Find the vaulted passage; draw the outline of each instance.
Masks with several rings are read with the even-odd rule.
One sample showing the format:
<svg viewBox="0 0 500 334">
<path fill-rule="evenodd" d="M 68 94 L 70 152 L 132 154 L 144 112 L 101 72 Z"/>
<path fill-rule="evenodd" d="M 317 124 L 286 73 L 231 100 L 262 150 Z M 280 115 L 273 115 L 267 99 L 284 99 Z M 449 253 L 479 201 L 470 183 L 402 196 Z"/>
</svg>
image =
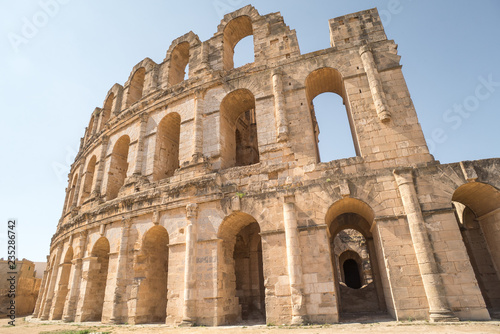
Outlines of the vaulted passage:
<svg viewBox="0 0 500 334">
<path fill-rule="evenodd" d="M 92 250 L 90 259 L 89 260 L 89 266 L 87 282 L 82 313 L 81 321 L 101 321 L 108 273 L 110 246 L 108 240 L 104 237 L 102 237 L 97 240 Z"/>
<path fill-rule="evenodd" d="M 245 89 L 240 89 L 230 93 L 223 99 L 220 109 L 221 116 L 220 120 L 221 142 L 221 168 L 226 168 L 236 166 L 244 166 L 254 164 L 259 162 L 259 154 L 257 132 L 257 126 L 255 110 L 255 99 L 252 93 Z"/>
<path fill-rule="evenodd" d="M 500 197 L 500 191 L 487 184 L 476 182 L 472 182 L 459 187 L 455 192 L 453 196 L 453 203 L 457 220 L 468 255 L 483 297 L 490 314 L 500 312 L 500 274 L 497 269 L 500 262 L 500 246 L 498 241 L 500 237 Z"/>
<path fill-rule="evenodd" d="M 94 154 L 87 165 L 87 168 L 84 174 L 84 177 L 82 193 L 80 201 L 80 205 L 81 205 L 89 198 L 91 191 L 93 182 L 96 163 L 96 157 Z"/>
<path fill-rule="evenodd" d="M 262 256 L 262 245 L 259 224 L 250 216 L 243 213 L 238 214 L 227 217 L 219 229 L 219 235 L 223 240 L 221 255 L 222 262 L 220 270 L 226 273 L 219 289 L 219 294 L 225 310 L 224 318 L 226 324 L 232 324 L 240 322 L 265 323 L 266 319 L 264 278 Z"/>
<path fill-rule="evenodd" d="M 373 213 L 370 207 L 361 201 L 349 198 L 336 202 L 329 210 L 327 214 L 327 220 L 330 232 L 330 245 L 332 262 L 336 284 L 337 298 L 339 305 L 340 319 L 351 319 L 362 315 L 382 313 L 386 311 L 381 279 L 377 263 L 377 257 L 372 236 L 370 230 L 371 225 L 368 221 L 373 219 Z"/>
<path fill-rule="evenodd" d="M 351 259 L 347 259 L 349 260 L 344 261 L 342 267 L 343 267 L 343 271 L 344 281 L 348 288 L 357 289 L 361 288 L 361 282 L 360 273 L 358 268 L 358 264 L 355 260 Z"/>
<path fill-rule="evenodd" d="M 315 70 L 308 75 L 305 81 L 307 102 L 311 115 L 313 131 L 315 136 L 317 161 L 327 161 L 360 155 L 356 134 L 342 76 L 338 71 L 332 68 L 326 67 Z M 320 135 L 320 127 L 324 127 L 327 131 Z"/>
<path fill-rule="evenodd" d="M 55 305 L 52 317 L 52 320 L 60 320 L 62 317 L 65 302 L 68 291 L 68 286 L 72 263 L 73 255 L 73 248 L 70 246 L 66 252 L 62 266 L 60 267 L 61 273 L 59 284 L 57 288 L 57 292 L 56 296 Z"/>
<path fill-rule="evenodd" d="M 147 323 L 165 323 L 166 318 L 167 298 L 168 260 L 168 245 L 169 239 L 168 234 L 165 228 L 161 226 L 155 226 L 148 231 L 144 237 L 143 242 L 143 247 L 141 251 L 141 255 L 137 257 L 135 265 L 136 281 L 140 281 L 137 299 L 137 305 L 135 321 L 136 324 Z"/>
<path fill-rule="evenodd" d="M 180 116 L 176 113 L 170 113 L 161 120 L 158 126 L 156 141 L 156 145 L 154 165 L 153 176 L 154 181 L 160 180 L 172 176 L 177 168 L 179 168 L 179 152 L 180 130 Z"/>
<path fill-rule="evenodd" d="M 127 174 L 128 166 L 128 161 L 127 163 L 129 148 L 130 138 L 126 135 L 119 138 L 114 147 L 112 152 L 109 170 L 108 175 L 108 181 L 107 185 L 106 194 L 107 200 L 110 200 L 116 198 L 120 189 L 123 185 Z"/>
</svg>

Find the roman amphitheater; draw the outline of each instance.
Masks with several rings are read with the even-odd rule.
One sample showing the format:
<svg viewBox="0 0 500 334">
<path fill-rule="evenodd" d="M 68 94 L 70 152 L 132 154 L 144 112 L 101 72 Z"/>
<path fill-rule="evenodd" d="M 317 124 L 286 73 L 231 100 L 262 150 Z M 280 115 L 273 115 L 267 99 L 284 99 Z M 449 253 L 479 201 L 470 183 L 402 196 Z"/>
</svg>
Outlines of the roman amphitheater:
<svg viewBox="0 0 500 334">
<path fill-rule="evenodd" d="M 435 321 L 488 320 L 500 307 L 500 159 L 440 164 L 429 152 L 403 76 L 396 42 L 387 38 L 376 8 L 329 20 L 331 48 L 301 55 L 295 31 L 286 26 L 280 13 L 261 15 L 249 5 L 224 16 L 213 37 L 203 43 L 192 31 L 173 41 L 160 65 L 147 58 L 136 65 L 124 85 L 115 84 L 106 95 L 102 106 L 94 110 L 71 169 L 62 215 L 55 233 L 33 317 L 71 322 L 94 321 L 135 324 L 154 323 L 213 326 L 248 322 L 281 324 L 332 323 L 362 315 Z M 318 147 L 319 128 L 327 132 L 328 124 L 317 124 L 313 102 L 315 96 L 328 92 L 341 96 L 348 118 L 356 156 L 322 163 Z M 234 47 L 242 38 L 252 35 L 254 43 L 254 62 L 234 69 Z M 331 147 L 347 144 L 335 141 Z"/>
</svg>

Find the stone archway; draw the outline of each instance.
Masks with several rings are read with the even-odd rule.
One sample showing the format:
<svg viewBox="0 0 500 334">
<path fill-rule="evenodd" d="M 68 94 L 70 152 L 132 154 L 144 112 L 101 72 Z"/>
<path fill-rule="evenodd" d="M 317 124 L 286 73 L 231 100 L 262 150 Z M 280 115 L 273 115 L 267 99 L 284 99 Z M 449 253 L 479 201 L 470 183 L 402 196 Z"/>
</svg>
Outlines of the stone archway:
<svg viewBox="0 0 500 334">
<path fill-rule="evenodd" d="M 101 321 L 107 280 L 109 263 L 110 244 L 106 237 L 102 237 L 97 240 L 92 249 L 91 256 L 89 260 L 89 267 L 87 277 L 87 282 L 82 311 L 81 321 Z"/>
<path fill-rule="evenodd" d="M 219 289 L 219 296 L 223 302 L 224 316 L 224 324 L 232 324 L 242 322 L 250 322 L 265 323 L 266 319 L 265 302 L 265 292 L 262 253 L 262 244 L 259 225 L 253 217 L 247 214 L 240 212 L 227 217 L 220 226 L 218 235 L 222 242 L 221 249 L 219 253 L 221 260 L 219 266 L 220 272 L 224 273 Z"/>
<path fill-rule="evenodd" d="M 385 313 L 386 308 L 378 262 L 379 255 L 376 250 L 370 229 L 374 216 L 373 210 L 365 203 L 357 199 L 347 198 L 339 201 L 332 205 L 326 214 L 326 222 L 329 228 L 330 236 L 330 244 L 332 264 L 334 269 L 335 283 L 339 308 L 340 319 L 354 319 L 365 315 Z M 357 282 L 347 282 L 346 275 L 346 269 L 352 274 L 358 275 Z"/>
<path fill-rule="evenodd" d="M 140 282 L 138 288 L 136 314 L 134 324 L 148 323 L 165 323 L 166 318 L 167 298 L 168 258 L 168 248 L 169 238 L 168 233 L 164 227 L 160 226 L 154 226 L 148 230 L 144 236 L 140 253 L 136 258 L 134 267 L 136 281 Z"/>
<path fill-rule="evenodd" d="M 500 229 L 500 191 L 490 185 L 479 182 L 471 182 L 463 185 L 456 189 L 452 198 L 452 203 L 454 207 L 457 220 L 468 255 L 486 305 L 490 313 L 500 314 L 500 273 L 497 268 L 500 268 L 500 245 L 499 247 Z"/>
</svg>

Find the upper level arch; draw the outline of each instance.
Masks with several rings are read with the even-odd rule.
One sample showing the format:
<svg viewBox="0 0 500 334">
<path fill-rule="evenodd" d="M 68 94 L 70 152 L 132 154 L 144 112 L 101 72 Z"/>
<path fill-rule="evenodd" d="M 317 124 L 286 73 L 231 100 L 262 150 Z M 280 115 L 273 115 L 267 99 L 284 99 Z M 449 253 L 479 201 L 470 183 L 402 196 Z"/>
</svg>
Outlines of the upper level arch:
<svg viewBox="0 0 500 334">
<path fill-rule="evenodd" d="M 99 128 L 99 132 L 105 129 L 106 125 L 111 117 L 111 116 L 119 113 L 121 108 L 121 102 L 123 95 L 123 86 L 118 84 L 114 84 L 112 88 L 108 92 L 104 101 L 100 119 Z"/>
<path fill-rule="evenodd" d="M 173 41 L 168 50 L 164 61 L 168 63 L 168 86 L 172 86 L 181 82 L 184 80 L 187 68 L 191 73 L 193 70 L 193 66 L 190 66 L 193 53 L 192 49 L 199 47 L 201 43 L 197 35 L 190 31 L 190 32 L 180 37 Z M 189 72 L 187 76 L 191 76 Z"/>
<path fill-rule="evenodd" d="M 238 89 L 231 92 L 225 96 L 220 105 L 220 142 L 221 168 L 227 168 L 235 166 L 241 166 L 253 164 L 259 162 L 259 154 L 257 134 L 257 126 L 255 112 L 255 97 L 252 92 L 246 89 Z"/>
<path fill-rule="evenodd" d="M 345 198 L 335 202 L 335 203 L 330 206 L 325 216 L 325 222 L 331 231 L 332 237 L 342 230 L 348 228 L 353 229 L 361 233 L 366 238 L 370 237 L 371 235 L 370 229 L 375 217 L 374 210 L 366 203 L 358 199 L 352 198 Z M 350 225 L 343 225 L 341 221 L 337 220 L 337 218 L 345 214 L 354 214 L 359 217 L 355 219 L 351 219 Z"/>
<path fill-rule="evenodd" d="M 125 85 L 126 97 L 126 103 L 125 107 L 127 108 L 139 100 L 144 96 L 148 94 L 151 88 L 155 87 L 157 83 L 157 77 L 156 73 L 158 65 L 153 61 L 149 58 L 145 58 L 134 67 Z"/>
<path fill-rule="evenodd" d="M 223 70 L 230 70 L 234 68 L 234 49 L 237 43 L 241 40 L 246 37 L 254 34 L 252 19 L 246 15 L 242 15 L 230 21 L 225 27 L 223 33 Z"/>
<path fill-rule="evenodd" d="M 500 208 L 500 190 L 486 183 L 478 182 L 469 182 L 458 187 L 453 194 L 452 201 L 461 203 L 471 209 L 477 217 L 483 216 Z"/>
<path fill-rule="evenodd" d="M 305 79 L 305 89 L 307 102 L 313 122 L 313 129 L 316 141 L 316 146 L 317 162 L 321 161 L 320 157 L 319 146 L 318 148 L 319 140 L 320 126 L 317 121 L 315 109 L 313 101 L 318 95 L 329 92 L 336 94 L 342 98 L 342 102 L 345 107 L 347 114 L 348 125 L 351 132 L 355 154 L 359 157 L 360 151 L 355 128 L 352 117 L 350 105 L 347 96 L 342 75 L 338 70 L 330 67 L 324 67 L 313 70 Z M 334 138 L 345 145 L 345 141 L 340 138 Z M 333 143 L 328 143 L 329 147 Z"/>
<path fill-rule="evenodd" d="M 127 174 L 129 165 L 128 161 L 130 138 L 128 135 L 123 135 L 115 143 L 111 154 L 108 172 L 108 178 L 106 192 L 106 199 L 109 200 L 113 199 L 117 197 L 120 189 L 123 185 L 125 181 Z"/>
<path fill-rule="evenodd" d="M 128 89 L 127 96 L 126 107 L 130 106 L 142 98 L 144 89 L 145 75 L 145 69 L 146 68 L 142 67 L 135 71 L 130 81 Z"/>
</svg>

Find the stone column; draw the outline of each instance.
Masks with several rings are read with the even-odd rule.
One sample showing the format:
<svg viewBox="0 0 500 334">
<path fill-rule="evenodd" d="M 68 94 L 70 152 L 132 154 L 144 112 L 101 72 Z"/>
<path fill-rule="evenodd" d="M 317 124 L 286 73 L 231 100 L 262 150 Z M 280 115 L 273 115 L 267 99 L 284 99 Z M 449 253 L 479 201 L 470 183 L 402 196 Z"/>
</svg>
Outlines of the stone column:
<svg viewBox="0 0 500 334">
<path fill-rule="evenodd" d="M 133 176 L 141 176 L 142 174 L 142 170 L 144 150 L 144 139 L 145 137 L 148 118 L 147 114 L 144 113 L 140 115 L 140 130 L 137 145 L 137 151 L 136 155 L 135 166 L 133 174 Z"/>
<path fill-rule="evenodd" d="M 55 285 L 58 274 L 58 269 L 61 256 L 62 252 L 63 244 L 61 241 L 57 248 L 56 252 L 56 256 L 53 265 L 52 263 L 52 268 L 50 276 L 50 281 L 48 285 L 48 288 L 46 292 L 46 296 L 40 318 L 42 320 L 46 320 L 49 318 L 49 314 L 51 307 L 54 294 Z"/>
<path fill-rule="evenodd" d="M 79 234 L 78 248 L 80 257 L 72 260 L 72 267 L 69 280 L 70 282 L 69 289 L 64 307 L 62 320 L 65 322 L 69 322 L 74 321 L 75 317 L 76 308 L 78 300 L 80 289 L 80 284 L 82 276 L 82 259 L 84 256 L 84 252 L 86 244 L 88 232 L 84 231 Z"/>
<path fill-rule="evenodd" d="M 369 85 L 379 119 L 383 122 L 389 121 L 391 117 L 391 114 L 388 109 L 385 95 L 378 71 L 374 60 L 371 48 L 369 45 L 364 45 L 360 48 L 359 52 L 368 80 Z"/>
<path fill-rule="evenodd" d="M 288 126 L 285 111 L 285 101 L 283 87 L 282 76 L 282 72 L 280 68 L 278 68 L 273 70 L 272 75 L 273 86 L 274 104 L 276 121 L 277 135 L 277 140 L 281 142 L 282 141 L 286 141 L 288 138 Z"/>
<path fill-rule="evenodd" d="M 417 195 L 413 181 L 412 168 L 396 169 L 393 173 L 397 183 L 405 212 L 407 217 L 408 225 L 423 283 L 429 306 L 430 322 L 451 321 L 457 321 L 450 309 L 447 302 L 443 284 L 434 255 L 432 247 L 426 228 Z"/>
<path fill-rule="evenodd" d="M 297 221 L 294 204 L 295 200 L 294 196 L 286 196 L 284 199 L 283 209 L 286 245 L 287 260 L 291 294 L 292 314 L 292 324 L 296 325 L 304 323 L 304 317 L 305 311 L 304 302 L 304 298 L 302 290 L 302 271 L 301 256 L 298 231 L 297 226 Z"/>
<path fill-rule="evenodd" d="M 195 322 L 196 312 L 196 262 L 197 224 L 197 209 L 198 205 L 193 203 L 186 206 L 186 215 L 188 222 L 186 229 L 186 240 L 184 282 L 184 297 L 183 314 L 182 325 L 190 326 Z"/>
<path fill-rule="evenodd" d="M 99 161 L 94 188 L 92 192 L 91 197 L 100 197 L 101 195 L 102 182 L 103 178 L 104 171 L 106 159 L 106 155 L 109 141 L 109 137 L 105 136 L 102 137 L 101 148 L 101 152 L 100 156 Z"/>
<path fill-rule="evenodd" d="M 64 272 L 65 268 L 71 267 L 71 263 L 61 263 L 59 266 L 58 275 L 56 285 L 57 288 L 54 295 L 53 300 L 49 314 L 49 320 L 59 320 L 62 315 L 63 310 L 65 301 L 67 296 L 61 296 L 65 293 L 67 293 L 68 284 L 61 284 L 62 276 Z"/>
<path fill-rule="evenodd" d="M 90 318 L 92 310 L 91 310 L 89 305 L 92 299 L 91 295 L 93 291 L 91 291 L 92 286 L 89 286 L 89 275 L 98 265 L 98 257 L 93 256 L 90 256 L 82 258 L 82 273 L 80 283 L 80 288 L 77 306 L 75 314 L 75 322 L 79 322 L 86 321 Z"/>
<path fill-rule="evenodd" d="M 195 163 L 200 161 L 203 155 L 203 115 L 202 117 L 204 106 L 204 97 L 205 91 L 195 91 L 195 103 L 194 124 L 193 149 L 192 158 Z"/>
<path fill-rule="evenodd" d="M 117 264 L 116 266 L 117 270 L 114 287 L 113 302 L 111 306 L 111 312 L 110 323 L 123 323 L 124 321 L 122 313 L 122 310 L 126 308 L 126 299 L 125 297 L 127 284 L 128 242 L 130 228 L 132 223 L 131 219 L 123 219 L 122 221 L 120 243 L 120 248 L 118 253 Z"/>
<path fill-rule="evenodd" d="M 73 198 L 73 202 L 71 204 L 71 208 L 73 208 L 77 207 L 79 198 L 79 192 L 81 184 L 81 180 L 83 179 L 84 164 L 82 163 L 81 162 L 78 173 L 78 177 L 74 192 Z"/>
</svg>

